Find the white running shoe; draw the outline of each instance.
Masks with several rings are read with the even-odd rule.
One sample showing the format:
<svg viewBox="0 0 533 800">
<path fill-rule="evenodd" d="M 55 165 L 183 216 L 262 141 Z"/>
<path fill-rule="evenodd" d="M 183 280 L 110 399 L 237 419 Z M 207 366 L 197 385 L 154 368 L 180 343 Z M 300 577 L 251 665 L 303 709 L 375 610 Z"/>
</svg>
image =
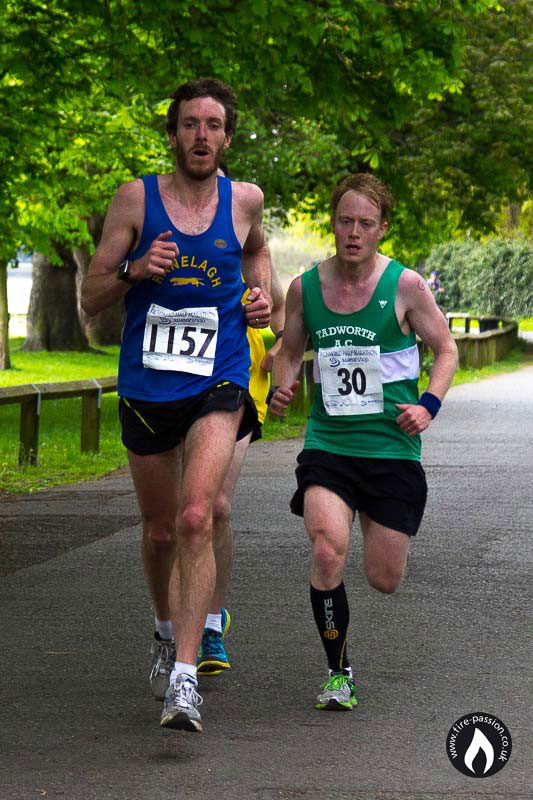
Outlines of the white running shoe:
<svg viewBox="0 0 533 800">
<path fill-rule="evenodd" d="M 174 640 L 163 640 L 156 632 L 150 651 L 152 658 L 152 664 L 149 679 L 151 689 L 156 699 L 163 700 L 169 687 L 170 675 L 174 667 L 176 659 L 176 648 Z"/>
<path fill-rule="evenodd" d="M 197 691 L 197 682 L 188 674 L 179 674 L 175 683 L 171 683 L 164 698 L 164 705 L 161 720 L 161 727 L 198 732 L 202 731 L 201 717 L 197 707 L 204 701 Z"/>
</svg>

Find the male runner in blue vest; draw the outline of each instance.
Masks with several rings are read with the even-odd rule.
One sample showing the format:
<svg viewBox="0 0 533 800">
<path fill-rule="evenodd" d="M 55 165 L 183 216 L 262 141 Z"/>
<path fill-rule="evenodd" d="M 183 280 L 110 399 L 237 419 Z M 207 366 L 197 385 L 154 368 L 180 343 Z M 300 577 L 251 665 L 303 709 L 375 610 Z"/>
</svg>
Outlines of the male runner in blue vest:
<svg viewBox="0 0 533 800">
<path fill-rule="evenodd" d="M 176 640 L 176 655 L 160 723 L 163 727 L 201 731 L 196 661 L 207 612 L 215 584 L 215 561 L 213 549 L 213 504 L 231 462 L 236 439 L 247 435 L 257 422 L 256 410 L 248 392 L 250 358 L 245 326 L 268 327 L 271 311 L 269 254 L 262 227 L 263 194 L 254 184 L 233 182 L 217 174 L 220 158 L 230 143 L 235 128 L 236 100 L 233 90 L 216 80 L 204 79 L 178 87 L 167 114 L 167 131 L 177 157 L 174 173 L 148 176 L 121 186 L 110 204 L 101 238 L 82 288 L 82 306 L 91 316 L 125 297 L 126 315 L 120 356 L 118 387 L 122 433 L 143 519 L 143 561 L 155 609 L 157 633 L 161 640 Z M 241 307 L 242 285 L 241 271 L 250 290 L 250 303 Z M 183 445 L 183 473 L 178 494 L 180 441 Z"/>
</svg>

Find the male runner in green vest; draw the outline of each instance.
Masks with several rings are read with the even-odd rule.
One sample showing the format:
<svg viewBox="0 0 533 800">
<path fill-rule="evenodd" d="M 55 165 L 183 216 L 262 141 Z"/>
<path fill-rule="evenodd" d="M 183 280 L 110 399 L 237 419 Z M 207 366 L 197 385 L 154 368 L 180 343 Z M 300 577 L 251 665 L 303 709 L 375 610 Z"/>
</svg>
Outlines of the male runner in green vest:
<svg viewBox="0 0 533 800">
<path fill-rule="evenodd" d="M 286 319 L 282 347 L 274 363 L 270 410 L 281 417 L 292 399 L 308 336 L 315 351 L 316 392 L 296 473 L 298 488 L 291 502 L 291 511 L 302 516 L 312 544 L 311 604 L 328 660 L 329 675 L 316 700 L 317 709 L 350 710 L 357 704 L 354 683 L 346 645 L 349 609 L 343 578 L 350 533 L 356 510 L 363 530 L 364 570 L 370 585 L 386 594 L 396 591 L 405 572 L 410 538 L 416 534 L 423 515 L 428 487 L 420 461 L 420 434 L 437 414 L 457 366 L 457 347 L 425 281 L 418 273 L 377 252 L 378 243 L 386 233 L 393 200 L 387 187 L 371 174 L 357 174 L 346 177 L 334 190 L 332 198 L 332 223 L 337 253 L 294 280 L 286 297 Z M 419 361 L 416 334 L 432 349 L 435 359 L 427 392 L 418 395 Z"/>
</svg>

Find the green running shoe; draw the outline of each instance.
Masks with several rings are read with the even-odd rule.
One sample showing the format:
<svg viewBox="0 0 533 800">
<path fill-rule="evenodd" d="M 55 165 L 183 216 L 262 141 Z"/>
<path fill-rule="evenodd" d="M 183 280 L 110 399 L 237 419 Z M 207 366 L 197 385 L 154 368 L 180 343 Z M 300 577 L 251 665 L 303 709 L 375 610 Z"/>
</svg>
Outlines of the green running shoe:
<svg viewBox="0 0 533 800">
<path fill-rule="evenodd" d="M 357 703 L 353 678 L 348 674 L 341 672 L 339 673 L 331 673 L 328 679 L 320 687 L 322 691 L 317 697 L 315 708 L 322 710 L 345 711 L 352 710 Z"/>
<path fill-rule="evenodd" d="M 225 608 L 221 608 L 221 616 L 222 638 L 224 639 L 226 635 L 229 630 L 231 622 L 231 617 L 228 610 Z"/>
<path fill-rule="evenodd" d="M 221 618 L 221 622 L 222 632 L 221 633 L 205 627 L 197 661 L 197 667 L 198 675 L 218 675 L 223 671 L 231 668 L 224 646 L 223 640 L 229 629 L 231 622 L 231 618 L 228 610 L 222 607 Z"/>
</svg>

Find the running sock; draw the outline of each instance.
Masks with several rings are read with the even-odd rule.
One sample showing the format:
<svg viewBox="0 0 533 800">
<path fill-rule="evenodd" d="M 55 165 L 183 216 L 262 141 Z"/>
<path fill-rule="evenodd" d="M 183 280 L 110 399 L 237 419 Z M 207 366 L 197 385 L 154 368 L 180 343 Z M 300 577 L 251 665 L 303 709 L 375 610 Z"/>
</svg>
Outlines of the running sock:
<svg viewBox="0 0 533 800">
<path fill-rule="evenodd" d="M 329 669 L 336 673 L 350 667 L 346 649 L 346 639 L 349 621 L 349 606 L 343 582 L 337 588 L 329 590 L 319 590 L 310 585 L 310 597 L 315 620 L 327 657 Z"/>
<path fill-rule="evenodd" d="M 185 674 L 189 676 L 193 682 L 197 683 L 197 669 L 196 665 L 189 664 L 182 662 L 176 662 L 172 671 L 170 678 L 170 684 L 176 683 L 177 677 L 181 674 Z"/>
<path fill-rule="evenodd" d="M 205 627 L 218 632 L 222 633 L 222 614 L 207 614 L 205 623 Z"/>
<path fill-rule="evenodd" d="M 342 670 L 342 674 L 346 675 L 353 680 L 353 675 L 352 668 L 353 667 L 349 666 L 348 667 L 344 667 Z M 330 669 L 328 670 L 329 674 L 329 678 L 330 677 L 334 674 L 339 674 L 339 673 L 338 669 L 335 673 Z"/>
<path fill-rule="evenodd" d="M 158 634 L 161 639 L 170 640 L 174 638 L 172 622 L 171 620 L 159 620 L 155 615 L 155 628 Z"/>
</svg>

